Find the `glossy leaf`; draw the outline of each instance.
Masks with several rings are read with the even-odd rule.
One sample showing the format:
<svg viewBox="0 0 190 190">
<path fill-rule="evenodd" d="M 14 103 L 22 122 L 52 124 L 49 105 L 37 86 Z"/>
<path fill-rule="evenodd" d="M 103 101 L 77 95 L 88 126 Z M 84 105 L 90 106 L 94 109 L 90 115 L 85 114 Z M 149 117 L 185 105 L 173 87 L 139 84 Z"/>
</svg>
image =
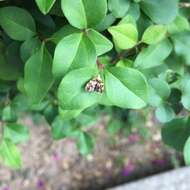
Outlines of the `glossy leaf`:
<svg viewBox="0 0 190 190">
<path fill-rule="evenodd" d="M 147 84 L 146 80 L 142 74 L 138 71 L 134 69 L 128 68 L 118 67 L 114 67 L 107 70 L 105 72 L 105 87 L 108 98 L 112 103 L 114 105 L 119 107 L 124 108 L 138 109 L 143 107 L 146 105 L 147 95 Z"/>
<path fill-rule="evenodd" d="M 55 52 L 53 62 L 53 72 L 54 76 L 59 78 L 64 76 L 69 70 L 86 67 L 87 66 L 95 66 L 96 62 L 96 51 L 94 45 L 89 38 L 82 34 L 72 34 L 62 39 L 58 44 L 55 50 Z"/>
<path fill-rule="evenodd" d="M 62 9 L 65 16 L 68 20 L 71 25 L 77 28 L 82 29 L 87 28 L 94 27 L 102 21 L 106 15 L 107 11 L 107 0 L 66 0 L 62 0 Z"/>
<path fill-rule="evenodd" d="M 108 30 L 110 32 L 113 37 L 113 39 L 117 47 L 121 49 L 129 49 L 133 47 L 137 44 L 138 38 L 138 32 L 136 26 L 132 24 L 118 24 L 120 25 L 110 27 Z"/>
<path fill-rule="evenodd" d="M 85 85 L 93 78 L 98 75 L 97 69 L 88 67 L 88 68 L 77 69 L 70 72 L 65 76 L 61 82 L 61 83 L 58 90 L 58 96 L 61 107 L 64 110 L 83 110 L 92 105 L 98 102 L 98 101 L 101 97 L 101 94 L 95 92 L 91 92 L 91 93 L 85 91 Z"/>
<path fill-rule="evenodd" d="M 106 53 L 106 52 L 110 51 L 113 47 L 112 42 L 110 41 L 105 37 L 99 33 L 92 29 L 88 31 L 88 35 L 89 39 L 93 42 L 94 46 L 95 46 L 97 55 L 99 56 Z"/>
<path fill-rule="evenodd" d="M 145 31 L 142 38 L 142 42 L 149 44 L 155 44 L 159 42 L 165 38 L 166 37 L 167 29 L 165 26 L 161 25 L 153 25 L 149 27 L 145 30 Z"/>
</svg>

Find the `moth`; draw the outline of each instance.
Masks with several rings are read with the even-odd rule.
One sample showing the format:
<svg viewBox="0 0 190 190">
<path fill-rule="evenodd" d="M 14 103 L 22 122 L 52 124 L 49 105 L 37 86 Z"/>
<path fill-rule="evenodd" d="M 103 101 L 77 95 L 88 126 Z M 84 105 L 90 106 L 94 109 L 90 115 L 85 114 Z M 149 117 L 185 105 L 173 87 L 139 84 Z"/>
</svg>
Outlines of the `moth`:
<svg viewBox="0 0 190 190">
<path fill-rule="evenodd" d="M 95 77 L 87 83 L 85 87 L 85 91 L 90 92 L 94 92 L 103 93 L 104 89 L 104 84 L 100 76 L 101 75 L 99 75 Z"/>
</svg>

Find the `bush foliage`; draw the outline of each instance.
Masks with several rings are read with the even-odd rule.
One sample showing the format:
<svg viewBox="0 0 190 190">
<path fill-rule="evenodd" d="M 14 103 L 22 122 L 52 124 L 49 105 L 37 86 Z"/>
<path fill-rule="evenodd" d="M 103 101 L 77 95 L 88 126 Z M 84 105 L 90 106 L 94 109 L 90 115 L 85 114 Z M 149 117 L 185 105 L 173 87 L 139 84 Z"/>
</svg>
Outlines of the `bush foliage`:
<svg viewBox="0 0 190 190">
<path fill-rule="evenodd" d="M 94 137 L 88 133 L 87 127 L 95 123 L 101 113 L 108 109 L 110 114 L 115 112 L 116 107 L 126 110 L 154 108 L 156 117 L 163 124 L 162 133 L 163 140 L 169 145 L 184 153 L 186 162 L 190 164 L 190 120 L 189 116 L 190 102 L 190 29 L 189 21 L 190 15 L 190 1 L 166 0 L 29 0 L 25 1 L 19 0 L 0 0 L 0 112 L 2 135 L 0 149 L 0 158 L 8 166 L 16 168 L 21 167 L 21 157 L 16 145 L 27 140 L 29 136 L 28 128 L 20 123 L 23 113 L 31 114 L 36 118 L 40 113 L 50 125 L 53 138 L 57 140 L 67 137 L 72 137 L 76 139 L 80 153 L 85 155 L 91 152 L 95 142 Z M 119 117 L 110 124 L 109 131 L 113 133 L 124 126 Z"/>
</svg>

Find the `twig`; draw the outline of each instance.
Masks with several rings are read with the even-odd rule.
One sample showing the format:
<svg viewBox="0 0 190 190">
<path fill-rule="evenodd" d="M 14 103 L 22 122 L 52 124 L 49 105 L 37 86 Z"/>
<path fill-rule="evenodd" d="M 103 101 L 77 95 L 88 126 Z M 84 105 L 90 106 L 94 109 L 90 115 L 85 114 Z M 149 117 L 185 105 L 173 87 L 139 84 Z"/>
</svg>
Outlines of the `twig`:
<svg viewBox="0 0 190 190">
<path fill-rule="evenodd" d="M 115 64 L 119 61 L 124 58 L 126 54 L 131 54 L 129 53 L 137 49 L 140 44 L 141 46 L 141 42 L 140 42 L 133 47 L 129 49 L 125 50 L 121 52 L 113 59 L 111 63 L 114 64 Z"/>
</svg>

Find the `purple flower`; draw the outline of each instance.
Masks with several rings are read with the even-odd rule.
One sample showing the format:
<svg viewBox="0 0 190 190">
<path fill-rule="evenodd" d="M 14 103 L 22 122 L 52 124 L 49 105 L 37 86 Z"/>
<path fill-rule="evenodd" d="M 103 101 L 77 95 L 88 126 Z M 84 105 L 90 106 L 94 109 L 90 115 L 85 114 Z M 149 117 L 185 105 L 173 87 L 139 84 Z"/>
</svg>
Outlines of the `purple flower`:
<svg viewBox="0 0 190 190">
<path fill-rule="evenodd" d="M 9 187 L 5 187 L 1 190 L 10 190 L 10 188 Z"/>
<path fill-rule="evenodd" d="M 152 160 L 152 165 L 159 166 L 157 167 L 162 167 L 166 165 L 167 161 L 164 159 L 155 159 L 157 160 Z"/>
<path fill-rule="evenodd" d="M 53 156 L 53 160 L 55 161 L 59 161 L 61 159 L 58 153 L 56 152 L 54 152 L 52 156 Z"/>
<path fill-rule="evenodd" d="M 37 183 L 37 187 L 40 188 L 44 188 L 45 184 L 42 180 L 38 180 Z"/>
<path fill-rule="evenodd" d="M 135 169 L 135 165 L 133 163 L 129 162 L 123 169 L 122 171 L 122 175 L 126 177 L 130 175 Z"/>
</svg>

